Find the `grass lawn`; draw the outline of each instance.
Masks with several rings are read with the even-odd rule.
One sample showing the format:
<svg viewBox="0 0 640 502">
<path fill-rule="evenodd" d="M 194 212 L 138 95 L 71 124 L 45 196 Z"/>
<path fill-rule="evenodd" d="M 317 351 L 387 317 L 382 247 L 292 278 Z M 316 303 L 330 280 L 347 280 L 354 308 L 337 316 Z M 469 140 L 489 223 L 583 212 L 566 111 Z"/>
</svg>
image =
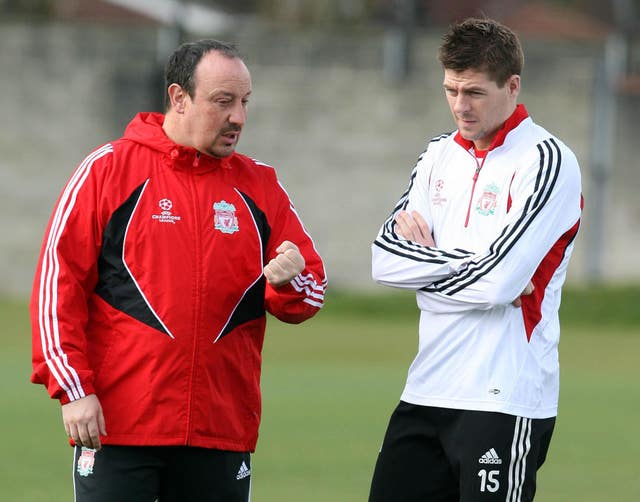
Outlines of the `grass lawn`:
<svg viewBox="0 0 640 502">
<path fill-rule="evenodd" d="M 417 313 L 412 295 L 386 290 L 384 296 L 329 294 L 326 306 L 311 323 L 290 327 L 270 318 L 264 353 L 263 390 L 263 418 L 260 440 L 253 461 L 252 501 L 257 502 L 319 501 L 352 502 L 365 501 L 375 459 L 389 416 L 400 396 L 406 372 L 417 346 Z M 563 304 L 563 329 L 560 352 L 562 374 L 560 412 L 547 463 L 540 472 L 538 498 L 541 502 L 611 502 L 640 500 L 640 439 L 635 431 L 640 420 L 640 372 L 636 364 L 640 350 L 640 288 L 566 292 Z M 30 371 L 30 337 L 26 302 L 6 300 L 0 302 L 3 342 L 0 357 L 0 422 L 4 426 L 0 459 L 0 501 L 71 501 L 71 449 L 67 447 L 58 404 L 49 400 L 43 388 L 28 383 Z"/>
</svg>

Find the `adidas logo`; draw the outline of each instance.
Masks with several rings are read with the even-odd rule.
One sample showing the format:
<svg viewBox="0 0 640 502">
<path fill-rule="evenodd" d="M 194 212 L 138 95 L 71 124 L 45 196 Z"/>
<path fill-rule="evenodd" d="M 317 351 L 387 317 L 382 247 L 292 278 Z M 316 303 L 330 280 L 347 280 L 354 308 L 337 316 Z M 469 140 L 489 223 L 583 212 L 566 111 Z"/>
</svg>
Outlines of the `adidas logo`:
<svg viewBox="0 0 640 502">
<path fill-rule="evenodd" d="M 484 454 L 479 458 L 478 462 L 482 464 L 502 464 L 502 461 L 497 454 L 494 448 L 492 448 Z"/>
<path fill-rule="evenodd" d="M 244 461 L 243 461 L 236 477 L 237 480 L 240 480 L 250 476 L 251 472 Z"/>
</svg>

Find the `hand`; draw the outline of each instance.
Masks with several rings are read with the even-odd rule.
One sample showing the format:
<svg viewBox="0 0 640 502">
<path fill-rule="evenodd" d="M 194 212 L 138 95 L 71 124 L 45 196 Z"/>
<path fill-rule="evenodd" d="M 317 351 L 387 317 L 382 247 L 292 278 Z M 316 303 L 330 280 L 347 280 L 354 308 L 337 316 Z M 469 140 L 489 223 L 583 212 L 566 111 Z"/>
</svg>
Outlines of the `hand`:
<svg viewBox="0 0 640 502">
<path fill-rule="evenodd" d="M 78 446 L 82 446 L 98 450 L 101 448 L 100 435 L 107 436 L 105 422 L 100 402 L 95 394 L 89 395 L 68 403 L 62 406 L 62 414 L 65 430 L 67 434 Z"/>
<path fill-rule="evenodd" d="M 405 239 L 428 247 L 435 247 L 435 243 L 431 234 L 431 231 L 427 223 L 421 215 L 416 211 L 412 211 L 410 215 L 407 211 L 401 211 L 396 216 L 396 232 Z"/>
<path fill-rule="evenodd" d="M 513 306 L 518 308 L 522 306 L 521 296 L 526 296 L 532 294 L 535 288 L 532 282 L 530 280 L 529 282 L 521 294 L 521 295 L 516 298 L 512 303 Z"/>
<path fill-rule="evenodd" d="M 305 261 L 297 246 L 291 242 L 285 240 L 276 248 L 277 256 L 271 260 L 264 268 L 264 275 L 269 284 L 275 287 L 279 287 L 288 283 L 304 269 L 305 265 Z"/>
</svg>

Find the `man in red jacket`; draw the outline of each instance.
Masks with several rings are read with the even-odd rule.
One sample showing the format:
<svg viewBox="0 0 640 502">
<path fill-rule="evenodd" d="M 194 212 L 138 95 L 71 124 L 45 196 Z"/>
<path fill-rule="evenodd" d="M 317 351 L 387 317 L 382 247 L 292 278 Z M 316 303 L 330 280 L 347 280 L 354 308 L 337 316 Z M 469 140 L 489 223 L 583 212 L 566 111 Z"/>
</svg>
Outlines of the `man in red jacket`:
<svg viewBox="0 0 640 502">
<path fill-rule="evenodd" d="M 45 385 L 51 397 L 61 401 L 64 427 L 74 447 L 74 485 L 76 501 L 175 500 L 248 501 L 250 489 L 250 453 L 255 450 L 261 409 L 260 386 L 261 353 L 267 312 L 286 322 L 299 323 L 311 317 L 322 307 L 326 280 L 322 261 L 272 167 L 234 152 L 246 119 L 251 86 L 250 74 L 234 46 L 211 39 L 179 46 L 166 66 L 166 114 L 140 113 L 129 124 L 123 137 L 94 150 L 77 168 L 60 195 L 46 231 L 35 278 L 31 304 L 33 335 L 33 382 Z"/>
</svg>

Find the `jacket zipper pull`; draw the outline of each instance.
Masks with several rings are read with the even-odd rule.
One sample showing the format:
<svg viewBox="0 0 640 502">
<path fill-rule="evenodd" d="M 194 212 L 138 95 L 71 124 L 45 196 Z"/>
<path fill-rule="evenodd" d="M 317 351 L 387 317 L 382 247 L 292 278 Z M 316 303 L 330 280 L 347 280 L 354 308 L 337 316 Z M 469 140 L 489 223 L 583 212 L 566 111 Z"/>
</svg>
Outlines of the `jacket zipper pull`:
<svg viewBox="0 0 640 502">
<path fill-rule="evenodd" d="M 464 226 L 465 228 L 468 227 L 473 198 L 475 192 L 475 188 L 480 171 L 484 163 L 484 157 L 481 163 L 476 160 L 477 167 L 474 174 L 472 179 L 473 183 L 472 184 L 472 188 L 466 215 Z"/>
</svg>

